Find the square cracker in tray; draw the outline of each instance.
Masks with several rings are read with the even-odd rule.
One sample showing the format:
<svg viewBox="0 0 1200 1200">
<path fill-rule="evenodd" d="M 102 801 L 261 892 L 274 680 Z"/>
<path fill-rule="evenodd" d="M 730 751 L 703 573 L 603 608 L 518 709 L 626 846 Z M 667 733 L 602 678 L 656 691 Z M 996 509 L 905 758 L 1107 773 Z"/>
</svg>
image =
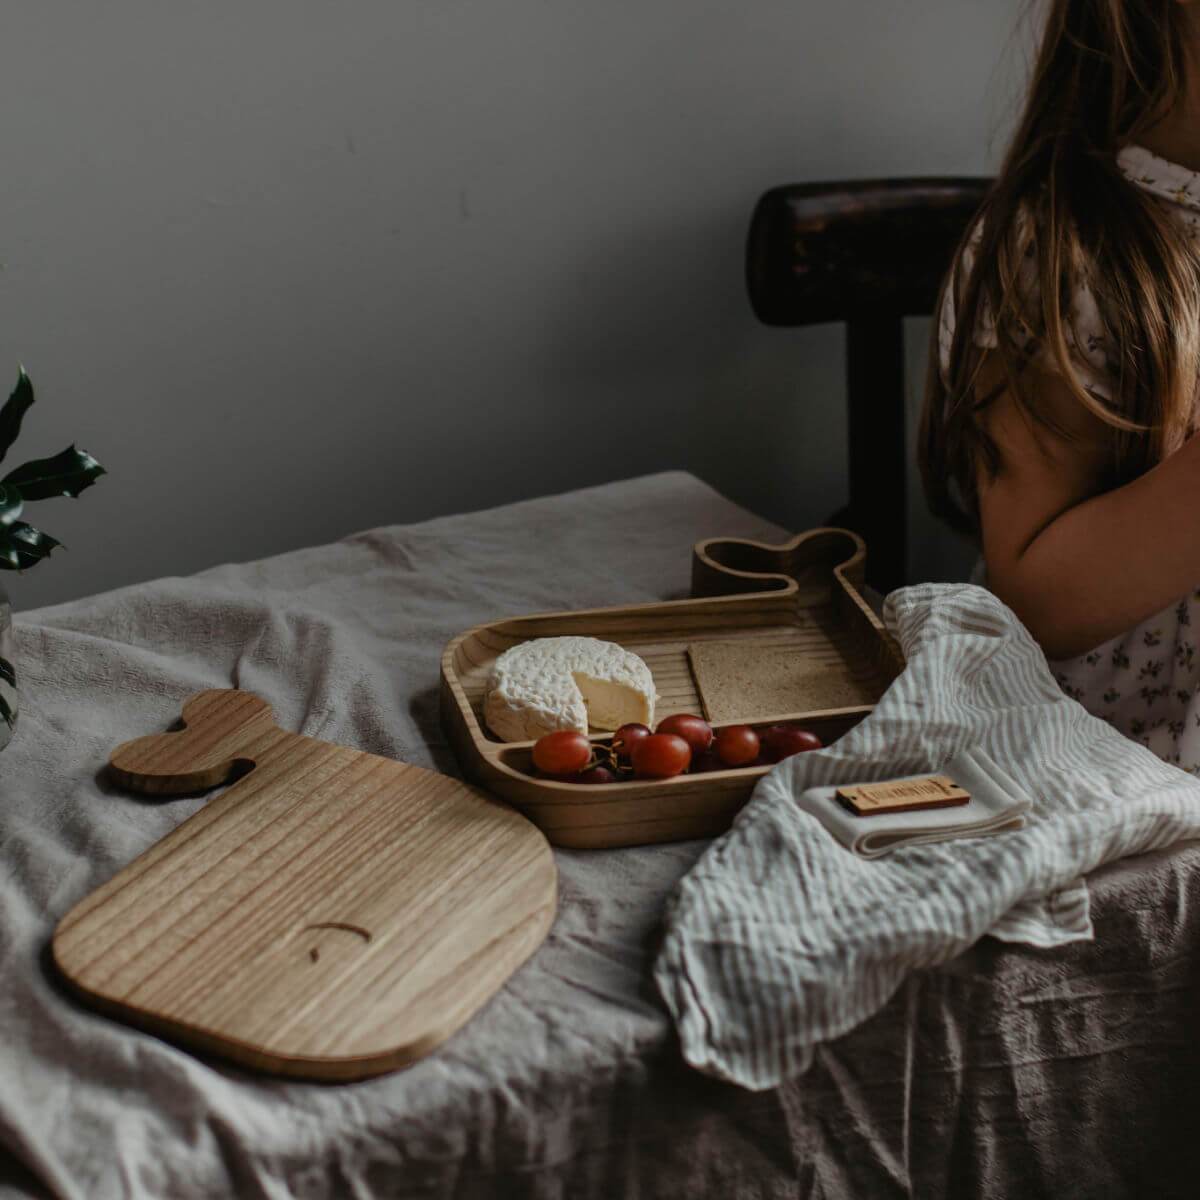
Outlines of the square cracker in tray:
<svg viewBox="0 0 1200 1200">
<path fill-rule="evenodd" d="M 715 724 L 754 720 L 774 716 L 874 705 L 879 695 L 869 682 L 855 679 L 844 665 L 817 663 L 793 647 L 742 641 L 704 642 L 688 645 L 688 655 L 707 720 Z"/>
</svg>

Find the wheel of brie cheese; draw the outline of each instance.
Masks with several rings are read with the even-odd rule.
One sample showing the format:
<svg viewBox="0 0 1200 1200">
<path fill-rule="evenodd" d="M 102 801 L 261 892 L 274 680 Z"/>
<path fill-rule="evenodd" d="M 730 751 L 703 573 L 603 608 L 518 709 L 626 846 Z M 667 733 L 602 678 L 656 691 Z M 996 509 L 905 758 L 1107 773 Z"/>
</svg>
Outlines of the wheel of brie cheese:
<svg viewBox="0 0 1200 1200">
<path fill-rule="evenodd" d="M 608 731 L 634 721 L 653 727 L 656 693 L 651 671 L 640 657 L 616 644 L 589 637 L 566 636 L 534 639 L 505 650 L 493 663 L 484 699 L 484 719 L 490 730 L 505 741 L 533 740 L 556 730 L 572 730 L 586 734 L 589 728 Z"/>
</svg>

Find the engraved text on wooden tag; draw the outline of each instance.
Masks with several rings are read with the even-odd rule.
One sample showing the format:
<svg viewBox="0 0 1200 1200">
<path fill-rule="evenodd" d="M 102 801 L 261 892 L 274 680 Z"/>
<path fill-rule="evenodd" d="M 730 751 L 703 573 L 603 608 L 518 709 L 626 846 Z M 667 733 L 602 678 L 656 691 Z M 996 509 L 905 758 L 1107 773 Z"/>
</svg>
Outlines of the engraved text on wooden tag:
<svg viewBox="0 0 1200 1200">
<path fill-rule="evenodd" d="M 837 788 L 836 797 L 847 809 L 859 816 L 878 815 L 930 808 L 965 805 L 970 799 L 969 793 L 954 782 L 948 775 L 938 775 L 924 778 L 888 781 Z"/>
</svg>

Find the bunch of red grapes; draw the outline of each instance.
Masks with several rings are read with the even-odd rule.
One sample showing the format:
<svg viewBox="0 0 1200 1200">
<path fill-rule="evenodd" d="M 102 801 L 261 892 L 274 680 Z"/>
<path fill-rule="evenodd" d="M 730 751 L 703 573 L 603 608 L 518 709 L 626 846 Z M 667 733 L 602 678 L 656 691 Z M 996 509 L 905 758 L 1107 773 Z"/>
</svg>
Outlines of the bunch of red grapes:
<svg viewBox="0 0 1200 1200">
<path fill-rule="evenodd" d="M 770 764 L 797 753 L 821 747 L 822 741 L 811 731 L 794 724 L 773 724 L 760 731 L 748 725 L 726 725 L 715 730 L 702 717 L 679 713 L 663 719 L 655 730 L 638 723 L 626 724 L 614 732 L 610 742 L 593 744 L 583 733 L 562 730 L 541 736 L 532 748 L 533 763 L 538 773 L 564 783 L 603 784 L 635 779 L 665 779 L 688 772 L 694 773 Z"/>
</svg>

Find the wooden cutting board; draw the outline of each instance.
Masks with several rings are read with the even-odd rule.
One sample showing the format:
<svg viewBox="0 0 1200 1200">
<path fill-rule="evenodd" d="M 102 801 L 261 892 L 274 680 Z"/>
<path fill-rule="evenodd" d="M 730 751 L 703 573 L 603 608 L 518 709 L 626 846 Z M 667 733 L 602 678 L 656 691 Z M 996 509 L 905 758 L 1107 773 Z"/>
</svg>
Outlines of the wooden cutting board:
<svg viewBox="0 0 1200 1200">
<path fill-rule="evenodd" d="M 122 787 L 157 795 L 184 794 L 238 781 L 70 911 L 57 926 L 53 957 L 64 977 L 92 1006 L 177 1041 L 270 1072 L 331 1081 L 363 1078 L 406 1066 L 457 1031 L 540 944 L 554 919 L 557 871 L 546 839 L 528 819 L 464 783 L 418 767 L 287 732 L 275 725 L 269 704 L 249 692 L 223 690 L 198 693 L 185 702 L 183 731 L 139 737 L 112 754 L 110 774 Z"/>
</svg>

